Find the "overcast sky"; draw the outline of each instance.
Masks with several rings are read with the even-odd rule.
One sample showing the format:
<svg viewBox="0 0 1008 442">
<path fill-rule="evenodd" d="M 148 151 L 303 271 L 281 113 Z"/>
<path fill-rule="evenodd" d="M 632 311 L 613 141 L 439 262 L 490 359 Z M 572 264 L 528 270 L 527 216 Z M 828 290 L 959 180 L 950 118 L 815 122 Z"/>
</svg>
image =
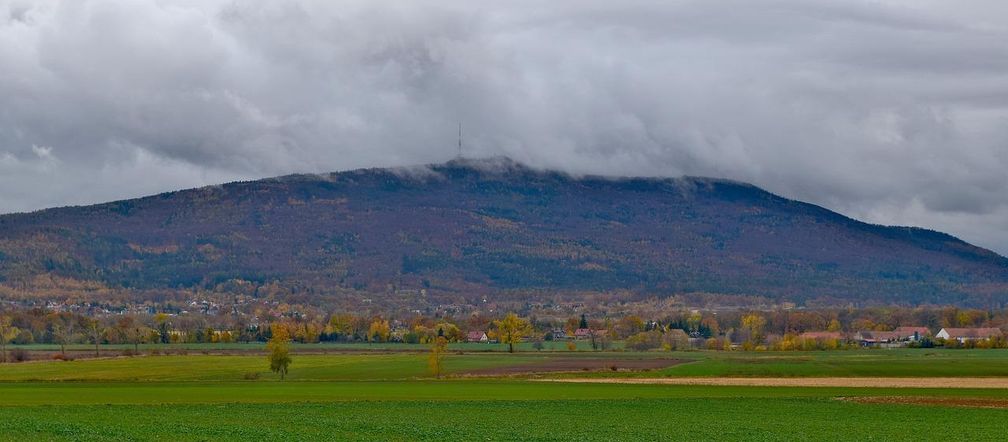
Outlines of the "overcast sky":
<svg viewBox="0 0 1008 442">
<path fill-rule="evenodd" d="M 751 182 L 779 194 L 819 204 L 865 221 L 935 228 L 1008 255 L 1008 2 L 1004 1 L 625 1 L 438 2 L 310 1 L 0 0 L 0 213 L 90 203 L 222 182 L 292 173 L 441 162 L 454 156 L 456 124 L 464 122 L 468 156 L 506 155 L 534 166 L 608 175 L 715 176 Z"/>
</svg>

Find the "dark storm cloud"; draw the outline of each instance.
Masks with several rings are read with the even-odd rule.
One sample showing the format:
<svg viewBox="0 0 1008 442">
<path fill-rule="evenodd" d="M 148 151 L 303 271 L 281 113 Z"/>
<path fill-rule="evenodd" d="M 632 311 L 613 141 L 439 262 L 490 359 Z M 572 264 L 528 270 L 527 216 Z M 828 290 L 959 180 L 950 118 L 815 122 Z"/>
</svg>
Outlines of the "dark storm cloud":
<svg viewBox="0 0 1008 442">
<path fill-rule="evenodd" d="M 1005 254 L 1008 247 L 1008 2 L 888 1 L 525 2 L 496 5 L 483 2 L 178 1 L 100 0 L 53 1 L 0 0 L 0 211 L 28 210 L 63 204 L 93 202 L 238 179 L 373 166 L 397 166 L 443 161 L 454 155 L 456 123 L 464 122 L 468 156 L 507 155 L 530 164 L 582 173 L 671 176 L 685 174 L 734 178 L 874 222 L 917 225 L 947 231 Z"/>
</svg>

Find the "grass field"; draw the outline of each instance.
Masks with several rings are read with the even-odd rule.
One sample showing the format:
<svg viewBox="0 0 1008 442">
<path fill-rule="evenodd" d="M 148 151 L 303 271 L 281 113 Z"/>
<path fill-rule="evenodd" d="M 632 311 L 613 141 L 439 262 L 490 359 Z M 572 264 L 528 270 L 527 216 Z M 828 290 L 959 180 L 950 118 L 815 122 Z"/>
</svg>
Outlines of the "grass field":
<svg viewBox="0 0 1008 442">
<path fill-rule="evenodd" d="M 428 345 L 390 342 L 382 343 L 368 343 L 322 342 L 307 344 L 292 343 L 292 347 L 296 350 L 311 352 L 342 351 L 391 351 L 424 352 L 429 349 Z M 171 352 L 180 350 L 197 351 L 261 351 L 264 344 L 260 342 L 236 343 L 185 343 L 163 344 L 138 344 L 138 349 L 143 352 L 154 350 Z M 507 344 L 458 342 L 448 344 L 449 350 L 471 352 L 506 352 L 508 348 Z M 580 340 L 578 341 L 544 341 L 542 351 L 568 351 L 567 344 L 572 342 L 579 352 L 593 351 L 590 341 Z M 98 347 L 103 354 L 113 354 L 134 349 L 133 344 L 102 344 Z M 56 352 L 61 350 L 58 344 L 29 344 L 13 346 L 31 351 L 43 351 Z M 72 344 L 65 347 L 67 351 L 90 353 L 94 351 L 94 346 L 89 344 Z M 529 352 L 536 351 L 531 342 L 523 342 L 515 345 L 516 350 Z M 611 350 L 622 350 L 622 342 L 613 342 Z"/>
<path fill-rule="evenodd" d="M 0 440 L 245 440 L 249 439 L 336 440 L 617 440 L 690 438 L 696 440 L 1004 440 L 1008 418 L 1008 389 L 687 386 L 675 385 L 564 384 L 521 378 L 472 378 L 464 374 L 469 370 L 506 366 L 559 357 L 600 357 L 600 353 L 505 353 L 451 354 L 446 361 L 451 377 L 437 381 L 426 376 L 425 355 L 412 353 L 359 353 L 296 356 L 288 379 L 282 382 L 266 371 L 263 356 L 214 355 L 156 356 L 71 361 L 44 361 L 0 365 Z M 979 376 L 1008 377 L 1008 351 L 954 351 L 901 350 L 800 353 L 604 353 L 609 358 L 673 357 L 689 362 L 651 372 L 581 373 L 577 376 L 796 376 Z M 944 406 L 945 401 L 960 401 L 978 399 L 980 407 Z M 925 397 L 931 404 L 886 403 L 890 397 L 912 402 Z M 882 400 L 866 404 L 849 398 L 872 397 Z M 259 372 L 259 380 L 243 380 L 247 373 Z"/>
<path fill-rule="evenodd" d="M 761 376 L 766 377 L 832 377 L 841 376 L 892 377 L 1008 377 L 1008 350 L 893 349 L 822 352 L 605 352 L 522 352 L 511 354 L 500 352 L 480 352 L 449 355 L 446 363 L 448 374 L 461 374 L 471 370 L 559 359 L 604 357 L 617 359 L 644 358 L 669 358 L 683 361 L 678 365 L 654 371 L 582 372 L 561 375 L 568 377 L 664 377 L 668 376 L 731 377 Z M 60 361 L 38 361 L 0 366 L 0 381 L 59 380 L 169 381 L 186 380 L 241 380 L 249 373 L 258 373 L 263 380 L 271 380 L 261 355 L 207 355 L 195 353 L 186 355 L 148 356 Z M 314 354 L 303 346 L 296 349 L 310 353 L 297 355 L 289 380 L 361 380 L 418 378 L 427 376 L 426 355 L 420 352 L 395 352 L 367 351 L 358 345 L 355 352 L 328 355 Z"/>
</svg>

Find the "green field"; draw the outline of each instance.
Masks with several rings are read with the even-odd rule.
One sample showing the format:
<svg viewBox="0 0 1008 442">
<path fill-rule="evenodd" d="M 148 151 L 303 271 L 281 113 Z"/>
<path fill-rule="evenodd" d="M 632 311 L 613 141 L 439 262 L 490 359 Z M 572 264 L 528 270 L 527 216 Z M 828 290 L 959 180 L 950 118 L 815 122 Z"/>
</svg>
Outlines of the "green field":
<svg viewBox="0 0 1008 442">
<path fill-rule="evenodd" d="M 309 344 L 291 343 L 293 348 L 311 352 L 346 351 L 389 351 L 426 352 L 429 347 L 425 344 L 412 344 L 392 342 L 378 343 L 368 343 L 322 342 Z M 140 344 L 136 347 L 142 352 L 158 351 L 169 352 L 184 350 L 193 352 L 214 351 L 260 351 L 264 344 L 260 342 L 251 342 L 245 343 L 234 342 L 230 343 L 184 343 L 162 344 Z M 449 350 L 471 352 L 505 352 L 509 349 L 506 344 L 486 343 L 454 342 L 448 344 Z M 593 351 L 590 341 L 581 340 L 577 341 L 544 341 L 542 351 L 568 351 L 567 344 L 573 343 L 578 351 L 586 352 Z M 102 344 L 98 346 L 103 355 L 115 354 L 134 349 L 133 344 Z M 32 351 L 44 351 L 57 352 L 61 350 L 58 344 L 29 344 L 12 346 Z M 94 346 L 89 344 L 72 344 L 65 346 L 66 351 L 85 352 L 89 353 L 94 351 Z M 517 351 L 536 352 L 532 342 L 523 342 L 515 345 Z M 623 347 L 622 342 L 613 342 L 609 350 L 619 350 Z"/>
<path fill-rule="evenodd" d="M 446 363 L 448 374 L 461 374 L 471 370 L 571 358 L 601 359 L 667 358 L 683 361 L 678 365 L 653 371 L 583 372 L 555 375 L 559 377 L 665 377 L 669 376 L 712 377 L 846 377 L 854 376 L 885 377 L 1008 377 L 1008 350 L 893 349 L 820 352 L 548 352 L 522 352 L 511 354 L 500 352 L 480 352 L 449 355 Z M 266 368 L 262 356 L 229 354 L 213 355 L 194 351 L 186 355 L 124 357 L 67 361 L 38 361 L 0 366 L 0 381 L 57 381 L 80 380 L 133 381 L 168 381 L 191 380 L 214 381 L 243 380 L 248 373 L 257 373 L 263 381 L 273 379 Z M 288 380 L 377 380 L 422 378 L 427 376 L 425 347 L 412 345 L 411 351 L 364 351 L 368 348 L 359 344 L 354 348 L 343 348 L 358 351 L 316 355 L 309 346 L 295 347 L 296 361 Z"/>
<path fill-rule="evenodd" d="M 289 438 L 295 440 L 629 440 L 686 438 L 700 440 L 1004 440 L 1008 409 L 886 403 L 861 403 L 845 399 L 870 396 L 922 398 L 979 398 L 1008 404 L 1008 391 L 1000 389 L 796 388 L 596 384 L 564 384 L 517 378 L 475 378 L 465 375 L 470 370 L 571 357 L 638 358 L 671 357 L 691 362 L 651 372 L 604 372 L 606 376 L 1008 376 L 1008 352 L 995 350 L 956 351 L 901 350 L 800 353 L 517 353 L 450 354 L 446 360 L 450 373 L 447 379 L 433 380 L 426 375 L 425 355 L 413 353 L 353 353 L 296 355 L 288 380 L 280 381 L 266 370 L 263 356 L 213 355 L 156 356 L 72 361 L 43 361 L 0 365 L 0 440 L 233 440 Z M 259 373 L 259 379 L 245 380 L 248 373 Z M 580 376 L 603 376 L 599 373 L 576 373 Z"/>
</svg>

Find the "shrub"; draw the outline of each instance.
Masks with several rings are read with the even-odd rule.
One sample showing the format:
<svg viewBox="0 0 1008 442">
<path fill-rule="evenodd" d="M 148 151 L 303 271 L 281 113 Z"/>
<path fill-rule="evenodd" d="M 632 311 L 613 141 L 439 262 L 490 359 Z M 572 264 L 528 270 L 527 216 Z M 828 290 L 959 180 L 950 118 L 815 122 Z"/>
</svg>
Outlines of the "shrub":
<svg viewBox="0 0 1008 442">
<path fill-rule="evenodd" d="M 662 347 L 662 333 L 657 330 L 638 333 L 629 337 L 625 341 L 625 346 L 634 350 L 641 351 L 645 351 Z"/>
<path fill-rule="evenodd" d="M 243 379 L 248 380 L 254 380 L 259 379 L 261 373 L 257 372 L 247 372 L 243 374 Z"/>
<path fill-rule="evenodd" d="M 30 359 L 27 351 L 21 348 L 16 348 L 10 351 L 10 359 L 14 362 L 21 362 L 26 361 Z"/>
</svg>

